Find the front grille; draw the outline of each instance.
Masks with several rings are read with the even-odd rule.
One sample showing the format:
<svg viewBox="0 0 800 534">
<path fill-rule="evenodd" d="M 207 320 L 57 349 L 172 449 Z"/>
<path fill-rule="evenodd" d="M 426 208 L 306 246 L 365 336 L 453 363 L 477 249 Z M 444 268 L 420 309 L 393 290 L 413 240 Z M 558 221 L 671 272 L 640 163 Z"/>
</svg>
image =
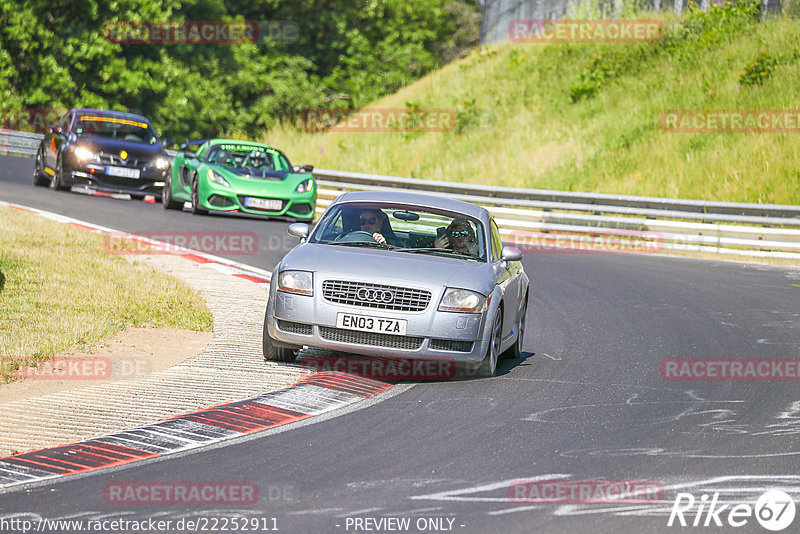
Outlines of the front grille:
<svg viewBox="0 0 800 534">
<path fill-rule="evenodd" d="M 102 164 L 117 166 L 128 167 L 132 167 L 136 168 L 139 167 L 139 160 L 136 158 L 129 158 L 125 160 L 118 156 L 112 154 L 100 153 L 96 159 Z"/>
<path fill-rule="evenodd" d="M 222 208 L 234 206 L 236 204 L 232 200 L 226 197 L 215 194 L 208 198 L 208 203 L 216 207 L 222 207 Z"/>
<path fill-rule="evenodd" d="M 471 352 L 473 345 L 473 341 L 458 341 L 454 340 L 432 339 L 430 345 L 431 349 L 458 352 Z"/>
<path fill-rule="evenodd" d="M 300 323 L 289 321 L 282 320 L 278 320 L 277 323 L 278 329 L 282 331 L 302 335 L 312 335 L 313 331 L 313 326 L 309 324 Z"/>
<path fill-rule="evenodd" d="M 300 203 L 292 206 L 291 211 L 299 215 L 306 215 L 312 213 L 312 208 L 310 204 L 306 203 Z"/>
<path fill-rule="evenodd" d="M 430 302 L 431 295 L 429 291 L 386 285 L 348 281 L 326 280 L 323 284 L 323 297 L 330 302 L 372 308 L 402 311 L 423 311 Z M 388 302 L 377 302 L 358 298 L 358 294 L 361 289 L 392 292 L 393 298 Z"/>
<path fill-rule="evenodd" d="M 420 337 L 398 336 L 387 334 L 354 331 L 328 327 L 320 327 L 320 333 L 321 337 L 328 340 L 337 342 L 355 344 L 410 350 L 416 350 L 420 348 L 424 339 Z"/>
</svg>

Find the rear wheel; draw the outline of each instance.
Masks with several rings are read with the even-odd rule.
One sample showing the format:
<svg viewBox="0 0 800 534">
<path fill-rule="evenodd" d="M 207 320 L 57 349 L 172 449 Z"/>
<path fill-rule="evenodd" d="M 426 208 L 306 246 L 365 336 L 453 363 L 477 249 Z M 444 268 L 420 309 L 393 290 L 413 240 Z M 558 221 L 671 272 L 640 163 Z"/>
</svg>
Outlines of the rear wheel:
<svg viewBox="0 0 800 534">
<path fill-rule="evenodd" d="M 516 342 L 501 355 L 501 359 L 517 359 L 521 357 L 522 351 L 522 346 L 524 337 L 526 313 L 527 313 L 527 297 L 520 313 L 518 332 L 518 336 Z"/>
<path fill-rule="evenodd" d="M 177 210 L 182 209 L 184 203 L 175 201 L 172 195 L 172 189 L 171 178 L 168 177 L 162 190 L 162 204 L 165 209 Z"/>
<path fill-rule="evenodd" d="M 502 318 L 499 310 L 495 316 L 491 332 L 489 347 L 485 356 L 478 369 L 477 375 L 482 378 L 495 377 L 502 335 Z"/>
<path fill-rule="evenodd" d="M 279 346 L 276 343 L 269 335 L 267 325 L 268 319 L 265 318 L 263 330 L 263 337 L 262 350 L 264 359 L 268 361 L 293 362 L 298 357 L 299 349 L 288 348 Z"/>
<path fill-rule="evenodd" d="M 192 181 L 191 196 L 191 210 L 192 214 L 197 215 L 204 215 L 209 212 L 200 206 L 199 190 L 198 179 L 196 175 L 195 175 Z"/>
<path fill-rule="evenodd" d="M 44 173 L 44 168 L 43 157 L 42 152 L 40 147 L 37 153 L 34 171 L 33 175 L 34 185 L 42 187 L 43 186 L 47 186 L 49 182 L 48 176 Z"/>
</svg>

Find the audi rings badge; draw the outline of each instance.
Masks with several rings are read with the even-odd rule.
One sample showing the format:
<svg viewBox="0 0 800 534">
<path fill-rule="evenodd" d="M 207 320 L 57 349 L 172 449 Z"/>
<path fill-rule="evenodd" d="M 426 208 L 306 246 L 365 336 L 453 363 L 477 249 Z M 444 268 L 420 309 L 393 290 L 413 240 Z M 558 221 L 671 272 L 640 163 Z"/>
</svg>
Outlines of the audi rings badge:
<svg viewBox="0 0 800 534">
<path fill-rule="evenodd" d="M 367 288 L 362 287 L 357 290 L 356 294 L 356 298 L 361 301 L 387 304 L 392 302 L 395 296 L 392 291 L 379 289 Z"/>
</svg>

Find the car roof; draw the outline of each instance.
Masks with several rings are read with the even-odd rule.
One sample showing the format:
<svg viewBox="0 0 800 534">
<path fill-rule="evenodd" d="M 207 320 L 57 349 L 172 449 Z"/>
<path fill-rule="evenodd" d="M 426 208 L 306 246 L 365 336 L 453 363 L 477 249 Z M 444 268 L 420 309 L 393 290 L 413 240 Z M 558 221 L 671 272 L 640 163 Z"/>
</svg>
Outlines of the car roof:
<svg viewBox="0 0 800 534">
<path fill-rule="evenodd" d="M 149 120 L 142 116 L 130 113 L 110 110 L 104 110 L 88 108 L 75 108 L 74 111 L 81 114 L 90 114 L 105 117 L 109 117 L 132 120 L 143 122 L 150 124 Z"/>
<path fill-rule="evenodd" d="M 360 191 L 345 193 L 337 198 L 335 203 L 346 202 L 391 202 L 437 208 L 462 214 L 485 221 L 489 220 L 489 212 L 485 208 L 469 203 L 449 198 L 426 194 L 401 191 Z"/>
</svg>

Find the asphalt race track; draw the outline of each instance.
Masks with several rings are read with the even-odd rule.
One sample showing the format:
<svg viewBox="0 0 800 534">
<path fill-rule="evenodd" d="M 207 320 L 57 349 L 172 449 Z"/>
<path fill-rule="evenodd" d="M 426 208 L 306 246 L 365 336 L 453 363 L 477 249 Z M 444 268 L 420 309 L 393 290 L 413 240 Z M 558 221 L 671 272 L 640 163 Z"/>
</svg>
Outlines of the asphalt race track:
<svg viewBox="0 0 800 534">
<path fill-rule="evenodd" d="M 523 359 L 501 362 L 499 378 L 402 385 L 354 409 L 158 461 L 149 461 L 0 494 L 0 517 L 60 519 L 133 519 L 266 518 L 260 524 L 286 533 L 391 532 L 392 523 L 375 524 L 382 518 L 410 519 L 409 532 L 669 532 L 673 531 L 766 532 L 751 516 L 744 527 L 733 529 L 726 522 L 732 504 L 750 503 L 767 489 L 782 488 L 800 503 L 800 388 L 793 381 L 664 381 L 658 371 L 664 358 L 800 358 L 800 270 L 645 255 L 552 253 L 526 255 L 523 266 L 533 282 Z M 286 234 L 287 223 L 226 217 L 203 217 L 165 210 L 159 205 L 57 192 L 32 186 L 30 159 L 0 157 L 0 198 L 127 231 L 254 231 L 261 245 L 257 255 L 228 257 L 269 270 L 294 243 Z M 109 482 L 246 481 L 259 485 L 258 503 L 241 507 L 108 505 L 103 492 Z M 553 504 L 515 501 L 509 492 L 512 482 L 531 479 L 585 481 L 650 481 L 663 487 L 663 500 L 640 503 Z M 719 516 L 724 527 L 666 526 L 677 493 L 719 494 L 718 503 L 730 504 Z M 684 514 L 689 525 L 695 518 L 696 506 Z M 786 532 L 796 532 L 800 517 Z"/>
</svg>

